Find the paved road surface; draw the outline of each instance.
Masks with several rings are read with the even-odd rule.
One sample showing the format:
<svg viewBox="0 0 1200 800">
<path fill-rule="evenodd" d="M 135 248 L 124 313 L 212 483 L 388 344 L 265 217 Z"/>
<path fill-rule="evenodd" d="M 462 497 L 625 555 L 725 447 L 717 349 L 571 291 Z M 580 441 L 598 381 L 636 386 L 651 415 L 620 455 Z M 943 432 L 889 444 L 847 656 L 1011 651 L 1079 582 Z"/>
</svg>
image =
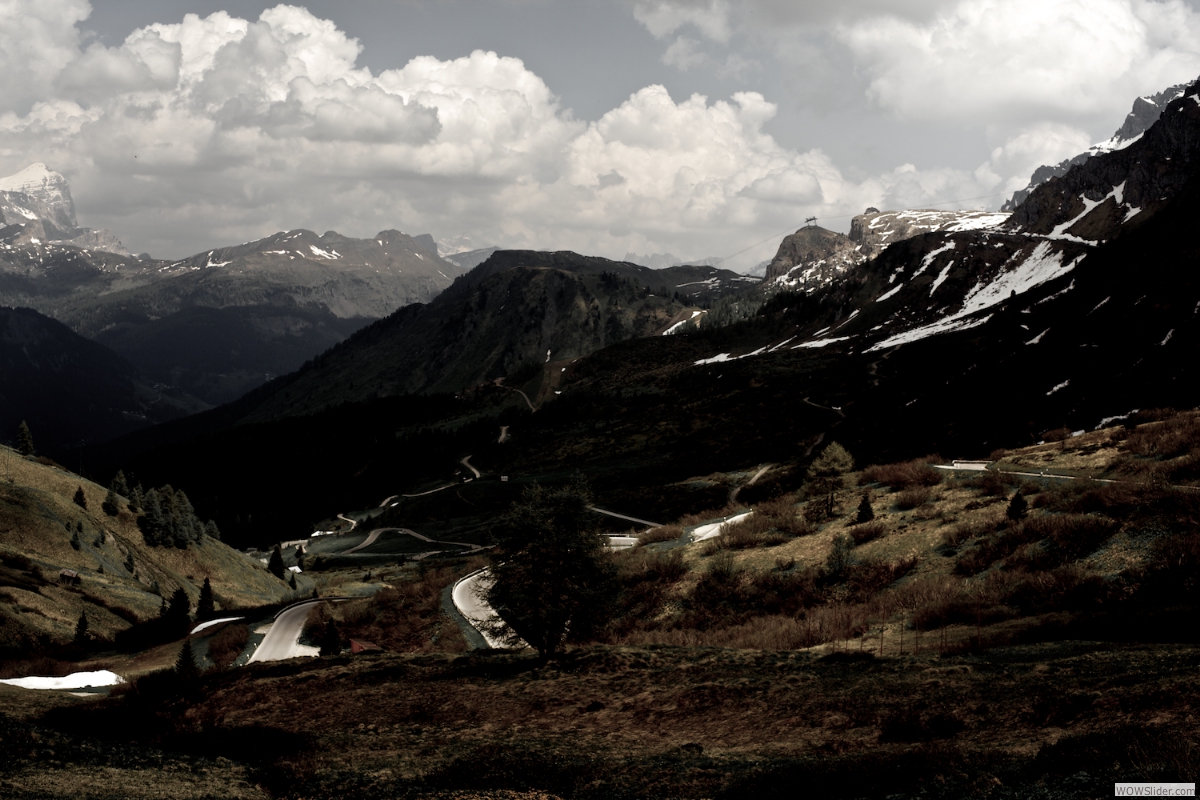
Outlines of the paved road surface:
<svg viewBox="0 0 1200 800">
<path fill-rule="evenodd" d="M 458 611 L 473 627 L 477 629 L 490 648 L 504 648 L 508 646 L 484 628 L 484 624 L 499 620 L 499 616 L 495 612 L 480 595 L 481 586 L 485 586 L 490 576 L 489 571 L 485 568 L 468 575 L 458 581 L 454 586 L 452 593 L 453 602 Z M 526 646 L 522 641 L 521 646 Z"/>
<path fill-rule="evenodd" d="M 701 526 L 695 529 L 692 533 L 692 541 L 695 542 L 706 540 L 718 536 L 722 526 L 728 524 L 730 525 L 739 523 L 750 516 L 754 512 L 745 512 L 727 518 L 721 521 Z"/>
<path fill-rule="evenodd" d="M 389 527 L 372 530 L 365 541 L 339 554 L 345 555 L 367 547 L 372 544 L 385 532 L 394 532 L 408 535 L 431 544 L 451 545 L 468 548 L 470 552 L 484 549 L 481 545 L 469 543 L 434 540 L 409 529 Z M 419 555 L 429 555 L 429 553 Z"/>
<path fill-rule="evenodd" d="M 588 506 L 589 509 L 597 513 L 633 522 L 651 527 L 660 527 L 661 523 L 652 522 L 606 510 L 593 506 Z"/>
<path fill-rule="evenodd" d="M 477 479 L 481 477 L 481 473 L 473 466 L 469 462 L 470 455 L 463 457 L 460 463 L 461 463 L 473 472 L 475 478 Z"/>
<path fill-rule="evenodd" d="M 291 607 L 281 612 L 267 632 L 264 638 L 247 663 L 284 660 L 302 656 L 317 656 L 316 648 L 300 645 L 298 641 L 308 614 L 313 605 L 325 601 L 321 600 L 310 600 Z"/>
<path fill-rule="evenodd" d="M 509 426 L 501 426 L 499 434 L 498 443 L 504 443 L 508 436 L 508 432 Z"/>
<path fill-rule="evenodd" d="M 348 517 L 343 514 L 338 514 L 337 517 L 351 524 L 350 531 L 353 531 L 357 525 L 357 521 Z"/>
</svg>

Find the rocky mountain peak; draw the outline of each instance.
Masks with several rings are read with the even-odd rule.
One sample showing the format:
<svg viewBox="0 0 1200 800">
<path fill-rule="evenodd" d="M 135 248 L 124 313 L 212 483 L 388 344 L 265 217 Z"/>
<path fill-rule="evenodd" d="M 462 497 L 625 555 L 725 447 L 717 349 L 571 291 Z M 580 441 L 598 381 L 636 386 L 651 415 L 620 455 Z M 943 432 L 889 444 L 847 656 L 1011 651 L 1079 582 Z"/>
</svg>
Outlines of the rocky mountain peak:
<svg viewBox="0 0 1200 800">
<path fill-rule="evenodd" d="M 71 232 L 78 227 L 68 183 L 64 176 L 47 168 L 45 164 L 37 162 L 16 173 L 0 179 L 0 211 L 8 224 L 18 223 L 28 219 L 38 218 L 59 231 L 46 230 L 47 234 Z"/>
<path fill-rule="evenodd" d="M 1188 83 L 1174 85 L 1155 94 L 1136 98 L 1131 109 L 1122 124 L 1110 139 L 1092 146 L 1086 151 L 1055 165 L 1042 165 L 1035 170 L 1026 188 L 1015 192 L 1011 198 L 1002 205 L 1002 211 L 1011 211 L 1024 202 L 1034 189 L 1053 178 L 1063 176 L 1073 167 L 1083 163 L 1097 155 L 1123 149 L 1139 139 L 1159 118 L 1170 102 L 1183 96 Z"/>
</svg>

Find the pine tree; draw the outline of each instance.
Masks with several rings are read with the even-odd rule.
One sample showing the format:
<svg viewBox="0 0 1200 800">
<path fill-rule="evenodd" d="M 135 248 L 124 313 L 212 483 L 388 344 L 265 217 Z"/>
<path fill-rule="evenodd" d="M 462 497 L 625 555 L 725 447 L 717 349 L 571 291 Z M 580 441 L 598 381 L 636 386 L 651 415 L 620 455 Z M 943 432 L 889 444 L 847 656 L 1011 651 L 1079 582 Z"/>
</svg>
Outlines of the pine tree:
<svg viewBox="0 0 1200 800">
<path fill-rule="evenodd" d="M 120 496 L 125 497 L 129 496 L 130 490 L 126 477 L 122 471 L 118 470 L 109 486 L 111 490 Z"/>
<path fill-rule="evenodd" d="M 221 541 L 221 533 L 215 521 L 211 520 L 204 525 L 204 534 L 217 541 Z"/>
<path fill-rule="evenodd" d="M 289 585 L 292 590 L 295 590 L 297 587 L 295 573 L 291 572 L 289 575 Z"/>
<path fill-rule="evenodd" d="M 79 486 L 72 500 L 80 507 L 87 510 L 87 499 L 82 486 Z"/>
<path fill-rule="evenodd" d="M 132 551 L 126 554 L 127 555 L 123 565 L 125 571 L 131 575 L 133 575 L 135 570 L 135 564 Z"/>
<path fill-rule="evenodd" d="M 34 444 L 30 430 L 26 422 L 22 421 L 19 425 L 17 439 L 17 448 L 20 453 L 25 456 L 32 456 L 35 452 Z"/>
<path fill-rule="evenodd" d="M 268 564 L 268 570 L 279 579 L 283 581 L 285 569 L 280 546 L 277 543 L 270 557 Z"/>
<path fill-rule="evenodd" d="M 80 550 L 81 546 L 81 542 L 78 531 L 74 532 L 70 541 L 71 546 L 76 550 Z"/>
<path fill-rule="evenodd" d="M 81 613 L 75 629 L 74 638 L 74 643 L 78 645 L 85 645 L 90 641 L 89 630 L 89 624 L 85 613 Z"/>
<path fill-rule="evenodd" d="M 843 446 L 836 442 L 831 442 L 808 467 L 807 474 L 812 494 L 826 497 L 826 515 L 833 516 L 837 492 L 845 487 L 846 479 L 845 475 L 853 469 L 854 463 L 852 456 Z"/>
<path fill-rule="evenodd" d="M 128 507 L 132 512 L 140 512 L 144 507 L 144 492 L 142 487 L 139 482 L 130 492 Z"/>
<path fill-rule="evenodd" d="M 339 655 L 341 653 L 342 645 L 340 633 L 334 621 L 331 619 L 326 622 L 319 644 L 320 649 L 319 654 L 323 656 Z"/>
<path fill-rule="evenodd" d="M 1021 492 L 1018 490 L 1011 499 L 1006 511 L 1006 516 L 1011 520 L 1018 521 L 1026 517 L 1028 509 L 1028 504 Z"/>
<path fill-rule="evenodd" d="M 110 516 L 117 516 L 119 512 L 119 499 L 116 493 L 110 488 L 107 492 L 105 499 L 102 503 L 102 508 L 105 513 Z"/>
<path fill-rule="evenodd" d="M 200 592 L 197 608 L 196 617 L 197 621 L 209 619 L 215 616 L 215 602 L 210 580 L 206 576 Z"/>
<path fill-rule="evenodd" d="M 860 524 L 874 520 L 875 516 L 868 493 L 864 492 L 859 505 L 856 518 L 856 523 Z"/>
<path fill-rule="evenodd" d="M 199 669 L 196 663 L 190 640 L 185 640 L 178 657 L 174 670 L 181 683 L 186 684 L 194 683 L 199 678 L 200 674 Z"/>
<path fill-rule="evenodd" d="M 156 546 L 164 544 L 166 533 L 166 519 L 158 491 L 153 488 L 146 493 L 143 506 L 145 512 L 138 520 L 138 527 L 142 531 L 147 545 Z"/>
<path fill-rule="evenodd" d="M 834 537 L 831 550 L 827 558 L 825 568 L 826 574 L 834 578 L 840 578 L 853 560 L 851 555 L 854 545 L 853 540 L 845 534 L 840 534 Z"/>
<path fill-rule="evenodd" d="M 171 628 L 178 630 L 186 630 L 189 620 L 190 602 L 186 593 L 182 588 L 177 588 L 172 596 L 167 610 L 166 617 L 171 620 Z"/>
</svg>

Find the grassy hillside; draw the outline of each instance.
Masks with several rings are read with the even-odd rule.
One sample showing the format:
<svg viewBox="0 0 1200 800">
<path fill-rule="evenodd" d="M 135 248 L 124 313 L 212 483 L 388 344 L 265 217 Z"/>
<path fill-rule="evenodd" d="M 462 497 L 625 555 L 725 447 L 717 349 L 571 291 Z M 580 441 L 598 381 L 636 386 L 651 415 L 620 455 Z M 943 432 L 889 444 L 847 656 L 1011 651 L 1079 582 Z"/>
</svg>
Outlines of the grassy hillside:
<svg viewBox="0 0 1200 800">
<path fill-rule="evenodd" d="M 185 548 L 148 547 L 124 498 L 115 517 L 101 510 L 107 490 L 55 465 L 24 458 L 8 447 L 0 447 L 0 574 L 0 647 L 13 652 L 36 642 L 49 643 L 70 640 L 81 612 L 87 614 L 91 633 L 106 640 L 135 622 L 156 616 L 163 599 L 182 587 L 194 605 L 204 580 L 210 579 L 219 608 L 266 604 L 282 600 L 290 588 L 267 572 L 262 564 L 207 536 Z M 59 574 L 64 568 L 77 572 L 82 580 L 77 586 L 60 583 Z M 72 500 L 78 488 L 82 488 L 88 508 L 82 508 Z M 132 570 L 126 567 L 132 556 Z"/>
</svg>

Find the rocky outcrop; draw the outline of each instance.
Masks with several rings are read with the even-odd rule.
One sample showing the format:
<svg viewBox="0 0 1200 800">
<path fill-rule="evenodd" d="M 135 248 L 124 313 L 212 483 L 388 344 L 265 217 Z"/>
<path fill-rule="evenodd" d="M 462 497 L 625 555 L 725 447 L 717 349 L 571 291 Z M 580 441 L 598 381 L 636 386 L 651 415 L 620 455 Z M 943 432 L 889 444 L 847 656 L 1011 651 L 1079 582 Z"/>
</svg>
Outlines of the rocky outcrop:
<svg viewBox="0 0 1200 800">
<path fill-rule="evenodd" d="M 1137 98 L 1122 125 L 1109 140 L 1094 145 L 1083 153 L 1054 165 L 1042 165 L 1035 170 L 1027 187 L 1014 193 L 1012 197 L 1002 205 L 1001 211 L 1011 211 L 1024 202 L 1035 188 L 1055 177 L 1063 177 L 1072 167 L 1082 164 L 1097 155 L 1123 149 L 1135 141 L 1156 122 L 1170 102 L 1182 96 L 1188 84 L 1178 84 L 1153 95 Z"/>
<path fill-rule="evenodd" d="M 764 284 L 801 291 L 812 291 L 844 277 L 848 271 L 879 255 L 890 245 L 927 233 L 938 232 L 954 233 L 992 228 L 1004 222 L 1009 214 L 978 211 L 911 210 L 882 212 L 874 208 L 868 208 L 865 213 L 853 218 L 849 236 L 814 226 L 803 228 L 785 238 L 776 255 L 766 268 Z"/>
<path fill-rule="evenodd" d="M 931 232 L 959 232 L 984 229 L 998 225 L 1008 218 L 1008 213 L 980 211 L 950 211 L 926 209 L 880 212 L 875 209 L 868 209 L 865 213 L 856 217 L 852 221 L 848 239 L 858 245 L 865 258 L 873 258 L 893 243 Z"/>
<path fill-rule="evenodd" d="M 1157 121 L 1129 146 L 1104 154 L 1103 158 L 1091 158 L 1036 188 L 1014 212 L 1006 228 L 1052 237 L 1098 242 L 1114 238 L 1123 226 L 1145 212 L 1160 206 L 1179 191 L 1200 166 L 1200 85 L 1199 81 L 1178 92 L 1177 97 L 1168 103 Z"/>
<path fill-rule="evenodd" d="M 66 178 L 38 162 L 13 175 L 0 178 L 0 239 L 12 246 L 40 245 L 48 242 L 128 256 L 132 255 L 113 234 L 106 230 L 96 230 L 78 227 L 73 201 Z"/>
<path fill-rule="evenodd" d="M 783 240 L 775 256 L 766 268 L 764 283 L 807 291 L 823 286 L 845 274 L 847 270 L 862 263 L 866 258 L 860 246 L 842 234 L 815 226 L 809 226 L 800 229 Z"/>
</svg>

